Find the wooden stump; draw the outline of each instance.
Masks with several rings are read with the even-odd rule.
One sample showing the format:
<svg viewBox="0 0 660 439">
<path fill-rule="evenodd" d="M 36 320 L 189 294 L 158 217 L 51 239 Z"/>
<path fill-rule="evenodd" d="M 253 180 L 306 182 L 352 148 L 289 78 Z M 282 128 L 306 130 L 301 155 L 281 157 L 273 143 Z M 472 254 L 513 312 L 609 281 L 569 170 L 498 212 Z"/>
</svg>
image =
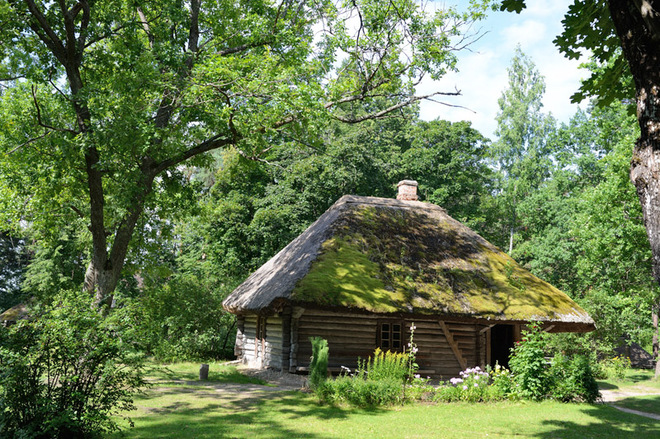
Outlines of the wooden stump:
<svg viewBox="0 0 660 439">
<path fill-rule="evenodd" d="M 199 379 L 202 380 L 208 380 L 209 369 L 209 365 L 207 364 L 201 364 L 199 372 Z"/>
</svg>

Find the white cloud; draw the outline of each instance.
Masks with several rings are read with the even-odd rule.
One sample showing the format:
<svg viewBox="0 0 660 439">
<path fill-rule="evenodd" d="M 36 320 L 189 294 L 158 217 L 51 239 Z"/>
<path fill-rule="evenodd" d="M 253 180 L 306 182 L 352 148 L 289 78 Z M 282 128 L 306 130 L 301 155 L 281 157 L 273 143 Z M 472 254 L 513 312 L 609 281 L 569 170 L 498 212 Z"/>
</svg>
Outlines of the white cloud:
<svg viewBox="0 0 660 439">
<path fill-rule="evenodd" d="M 542 22 L 535 20 L 525 20 L 524 22 L 504 28 L 501 33 L 508 47 L 514 47 L 519 43 L 524 51 L 537 44 L 544 41 L 552 38 L 547 32 L 547 26 Z"/>
<path fill-rule="evenodd" d="M 579 107 L 570 103 L 570 96 L 579 89 L 580 79 L 586 76 L 586 72 L 577 69 L 580 62 L 564 58 L 551 41 L 562 31 L 561 20 L 571 0 L 551 1 L 540 0 L 532 2 L 520 15 L 509 13 L 492 13 L 482 25 L 483 30 L 489 32 L 472 48 L 476 52 L 464 52 L 459 55 L 458 73 L 449 74 L 439 82 L 424 82 L 418 89 L 418 93 L 425 94 L 435 90 L 451 91 L 455 86 L 462 91 L 462 96 L 444 99 L 449 103 L 470 108 L 473 112 L 431 103 L 423 103 L 420 108 L 420 116 L 426 120 L 440 118 L 452 121 L 469 120 L 484 135 L 493 139 L 496 126 L 495 117 L 499 108 L 497 102 L 508 82 L 507 68 L 513 56 L 516 44 L 520 43 L 523 50 L 530 57 L 546 80 L 546 93 L 543 101 L 545 112 L 550 112 L 560 121 L 567 122 Z"/>
</svg>

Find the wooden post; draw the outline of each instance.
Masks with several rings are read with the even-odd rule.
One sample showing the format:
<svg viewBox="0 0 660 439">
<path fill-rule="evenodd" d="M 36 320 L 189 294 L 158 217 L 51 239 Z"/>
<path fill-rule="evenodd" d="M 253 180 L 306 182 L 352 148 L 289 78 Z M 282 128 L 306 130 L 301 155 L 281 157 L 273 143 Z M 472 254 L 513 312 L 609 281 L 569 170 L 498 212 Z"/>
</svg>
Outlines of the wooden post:
<svg viewBox="0 0 660 439">
<path fill-rule="evenodd" d="M 281 315 L 282 321 L 282 340 L 281 363 L 281 372 L 289 371 L 290 359 L 291 337 L 292 308 L 290 306 L 286 306 L 282 311 Z"/>
<path fill-rule="evenodd" d="M 297 357 L 298 353 L 299 342 L 298 337 L 298 331 L 299 319 L 302 315 L 304 311 L 304 308 L 298 307 L 294 307 L 292 311 L 291 318 L 290 348 L 289 363 L 289 370 L 291 373 L 295 373 L 298 365 Z"/>
</svg>

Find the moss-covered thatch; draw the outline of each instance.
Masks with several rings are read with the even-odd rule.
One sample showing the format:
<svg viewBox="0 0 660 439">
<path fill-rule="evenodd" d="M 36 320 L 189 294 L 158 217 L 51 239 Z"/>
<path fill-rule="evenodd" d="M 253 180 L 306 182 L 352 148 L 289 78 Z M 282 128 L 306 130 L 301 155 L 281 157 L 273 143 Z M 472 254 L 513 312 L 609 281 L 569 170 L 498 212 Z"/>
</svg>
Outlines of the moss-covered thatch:
<svg viewBox="0 0 660 439">
<path fill-rule="evenodd" d="M 224 306 L 232 312 L 263 311 L 284 301 L 320 306 L 356 309 L 378 313 L 408 313 L 430 315 L 444 315 L 508 321 L 540 321 L 593 326 L 592 318 L 565 294 L 524 269 L 506 254 L 460 223 L 451 218 L 440 207 L 427 203 L 367 197 L 346 196 L 333 205 L 315 224 L 251 276 L 225 300 Z"/>
<path fill-rule="evenodd" d="M 0 324 L 7 322 L 12 322 L 10 323 L 16 322 L 19 320 L 26 319 L 28 314 L 28 310 L 27 305 L 23 304 L 19 304 L 0 313 Z"/>
</svg>

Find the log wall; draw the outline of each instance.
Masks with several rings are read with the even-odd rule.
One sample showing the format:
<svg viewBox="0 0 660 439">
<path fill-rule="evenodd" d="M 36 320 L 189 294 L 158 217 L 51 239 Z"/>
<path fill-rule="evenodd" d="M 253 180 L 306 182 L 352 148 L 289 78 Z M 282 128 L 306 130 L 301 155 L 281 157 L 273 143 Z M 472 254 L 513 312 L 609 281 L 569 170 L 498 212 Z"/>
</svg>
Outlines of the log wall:
<svg viewBox="0 0 660 439">
<path fill-rule="evenodd" d="M 284 347 L 283 338 L 283 321 L 280 315 L 265 317 L 259 317 L 255 315 L 246 315 L 244 319 L 242 335 L 240 342 L 242 355 L 239 359 L 245 364 L 250 367 L 261 368 L 270 368 L 282 370 L 283 364 L 282 360 Z M 262 319 L 265 332 L 265 339 L 258 333 L 258 319 Z M 239 346 L 239 338 L 237 333 L 237 338 L 236 345 Z"/>
<path fill-rule="evenodd" d="M 357 359 L 370 357 L 378 346 L 378 332 L 380 323 L 400 323 L 403 327 L 403 347 L 409 342 L 412 319 L 375 315 L 346 313 L 295 307 L 284 309 L 281 314 L 265 317 L 247 315 L 239 319 L 236 349 L 238 357 L 243 363 L 256 368 L 270 368 L 295 372 L 307 371 L 312 353 L 310 337 L 319 336 L 328 340 L 330 352 L 329 367 L 337 371 L 342 365 L 353 369 L 357 367 Z M 414 341 L 418 348 L 417 359 L 421 374 L 436 378 L 447 379 L 457 376 L 459 372 L 467 367 L 484 366 L 490 361 L 489 327 L 472 323 L 447 322 L 438 317 L 414 318 Z M 266 338 L 259 338 L 258 325 L 264 325 L 260 333 Z"/>
<path fill-rule="evenodd" d="M 312 351 L 309 337 L 318 336 L 328 339 L 329 349 L 329 367 L 335 369 L 343 365 L 352 369 L 356 367 L 358 357 L 365 358 L 372 355 L 377 346 L 377 341 L 379 323 L 401 323 L 405 330 L 403 343 L 405 347 L 409 340 L 412 320 L 407 318 L 396 318 L 373 315 L 344 313 L 309 309 L 305 309 L 297 320 L 292 322 L 291 333 L 292 346 L 296 343 L 295 358 L 292 350 L 291 371 L 305 371 L 309 366 Z M 447 379 L 455 376 L 466 367 L 472 367 L 483 364 L 485 357 L 484 352 L 485 336 L 478 342 L 478 333 L 484 327 L 471 323 L 462 323 L 444 322 L 438 318 L 430 317 L 422 319 L 415 319 L 414 341 L 418 346 L 417 361 L 420 367 L 420 373 L 434 377 Z M 449 334 L 449 339 L 445 336 L 446 330 Z"/>
</svg>

